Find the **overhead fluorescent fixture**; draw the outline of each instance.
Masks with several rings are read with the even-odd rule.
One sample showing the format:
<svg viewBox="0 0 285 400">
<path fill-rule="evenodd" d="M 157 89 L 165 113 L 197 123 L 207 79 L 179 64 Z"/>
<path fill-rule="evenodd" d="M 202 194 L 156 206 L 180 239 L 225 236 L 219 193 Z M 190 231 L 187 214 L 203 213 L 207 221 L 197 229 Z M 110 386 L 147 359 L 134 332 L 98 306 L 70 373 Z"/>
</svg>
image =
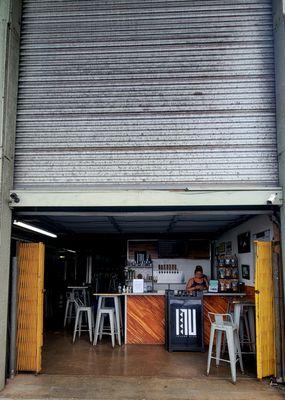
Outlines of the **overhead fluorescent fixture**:
<svg viewBox="0 0 285 400">
<path fill-rule="evenodd" d="M 13 223 L 15 225 L 26 229 L 29 230 L 45 235 L 53 238 L 57 238 L 57 235 L 48 231 L 38 228 L 34 226 L 20 221 L 14 220 Z"/>
<path fill-rule="evenodd" d="M 76 251 L 75 250 L 67 249 L 63 249 L 66 251 L 72 253 L 76 253 Z"/>
</svg>

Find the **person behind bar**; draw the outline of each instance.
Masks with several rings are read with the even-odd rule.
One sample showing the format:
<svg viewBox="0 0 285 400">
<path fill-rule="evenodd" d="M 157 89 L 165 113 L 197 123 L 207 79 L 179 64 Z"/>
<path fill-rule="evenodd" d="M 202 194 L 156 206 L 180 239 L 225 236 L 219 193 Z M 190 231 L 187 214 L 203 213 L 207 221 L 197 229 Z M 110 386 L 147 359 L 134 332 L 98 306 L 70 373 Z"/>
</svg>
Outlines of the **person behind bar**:
<svg viewBox="0 0 285 400">
<path fill-rule="evenodd" d="M 186 286 L 186 291 L 189 292 L 200 291 L 207 290 L 209 286 L 207 277 L 208 276 L 204 275 L 202 266 L 198 265 L 197 265 L 194 272 L 195 276 L 189 279 Z"/>
</svg>

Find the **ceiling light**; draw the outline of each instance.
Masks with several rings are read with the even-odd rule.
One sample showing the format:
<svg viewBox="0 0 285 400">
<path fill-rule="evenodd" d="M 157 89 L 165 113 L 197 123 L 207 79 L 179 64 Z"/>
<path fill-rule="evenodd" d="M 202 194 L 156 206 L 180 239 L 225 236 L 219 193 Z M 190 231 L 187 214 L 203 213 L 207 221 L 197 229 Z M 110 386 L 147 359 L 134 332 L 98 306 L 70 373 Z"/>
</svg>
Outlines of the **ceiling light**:
<svg viewBox="0 0 285 400">
<path fill-rule="evenodd" d="M 76 253 L 76 251 L 75 250 L 67 249 L 63 249 L 66 251 L 72 253 Z"/>
<path fill-rule="evenodd" d="M 14 220 L 13 223 L 15 225 L 26 229 L 29 230 L 45 235 L 53 238 L 57 238 L 57 235 L 48 231 L 38 228 L 32 225 L 28 224 L 25 223 L 20 221 Z"/>
</svg>

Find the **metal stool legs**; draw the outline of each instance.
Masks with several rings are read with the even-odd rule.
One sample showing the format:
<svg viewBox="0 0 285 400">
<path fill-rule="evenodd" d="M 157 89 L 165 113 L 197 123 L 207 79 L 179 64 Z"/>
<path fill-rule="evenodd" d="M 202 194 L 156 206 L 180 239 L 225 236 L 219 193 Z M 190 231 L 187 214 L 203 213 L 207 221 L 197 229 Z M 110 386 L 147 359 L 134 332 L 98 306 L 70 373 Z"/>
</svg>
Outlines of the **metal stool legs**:
<svg viewBox="0 0 285 400">
<path fill-rule="evenodd" d="M 76 302 L 77 307 L 76 312 L 76 316 L 74 329 L 73 338 L 73 344 L 75 341 L 77 331 L 78 332 L 80 338 L 82 330 L 83 331 L 85 331 L 89 332 L 89 339 L 92 344 L 92 335 L 93 325 L 92 312 L 92 308 L 90 307 L 81 306 L 79 302 L 77 304 L 78 300 Z M 87 329 L 82 329 L 82 317 L 84 313 L 86 316 Z"/>
<path fill-rule="evenodd" d="M 114 308 L 103 308 L 98 310 L 95 328 L 93 345 L 97 345 L 98 340 L 98 336 L 101 341 L 102 335 L 110 335 L 111 337 L 112 347 L 116 346 L 115 345 L 115 334 L 117 334 L 117 326 L 115 318 L 115 313 Z M 107 314 L 109 317 L 110 328 L 108 331 L 104 329 L 104 319 Z"/>
<path fill-rule="evenodd" d="M 75 309 L 76 308 L 75 301 L 74 299 L 69 299 L 71 298 L 67 299 L 66 304 L 64 320 L 64 328 L 66 325 L 68 319 L 69 323 L 72 317 L 73 309 Z"/>
<path fill-rule="evenodd" d="M 241 371 L 244 372 L 243 367 L 242 357 L 240 344 L 237 326 L 233 322 L 232 315 L 228 314 L 218 314 L 209 313 L 209 318 L 211 322 L 210 340 L 207 364 L 207 376 L 210 373 L 211 359 L 216 359 L 216 366 L 219 366 L 221 360 L 230 363 L 231 373 L 233 383 L 236 383 L 236 364 L 238 360 L 240 364 Z M 229 360 L 221 358 L 222 337 L 223 333 L 225 335 L 228 347 L 229 356 Z M 213 349 L 215 333 L 216 333 L 216 353 L 213 357 Z M 210 314 L 211 314 L 215 317 L 215 321 L 211 320 Z"/>
</svg>

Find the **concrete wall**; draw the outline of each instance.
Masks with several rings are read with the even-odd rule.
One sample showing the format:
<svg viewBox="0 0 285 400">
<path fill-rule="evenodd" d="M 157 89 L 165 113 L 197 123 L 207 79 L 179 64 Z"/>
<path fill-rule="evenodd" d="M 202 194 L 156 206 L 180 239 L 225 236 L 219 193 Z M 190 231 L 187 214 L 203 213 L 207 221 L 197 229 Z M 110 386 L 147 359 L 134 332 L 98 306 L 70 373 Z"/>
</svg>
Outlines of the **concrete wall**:
<svg viewBox="0 0 285 400">
<path fill-rule="evenodd" d="M 285 14 L 285 0 L 273 0 L 273 22 L 274 30 L 275 52 L 276 97 L 276 113 L 277 125 L 278 147 L 279 169 L 279 182 L 282 187 L 283 185 L 283 200 L 285 197 Z M 283 252 L 283 282 L 285 285 L 285 208 L 284 205 L 281 209 L 281 236 Z"/>
<path fill-rule="evenodd" d="M 19 50 L 20 28 L 21 0 L 0 0 L 0 99 L 1 103 L 0 108 L 0 389 L 4 387 L 5 379 L 7 324 L 8 295 L 9 281 L 10 253 L 11 221 L 11 211 L 9 205 L 9 192 L 12 188 L 14 159 L 14 151 L 17 97 L 18 68 Z"/>
<path fill-rule="evenodd" d="M 251 219 L 235 228 L 225 233 L 218 239 L 217 244 L 223 242 L 232 241 L 232 253 L 237 255 L 238 257 L 240 269 L 240 280 L 244 282 L 247 286 L 254 286 L 255 274 L 254 246 L 254 235 L 258 233 L 263 231 L 270 230 L 269 240 L 272 240 L 273 236 L 273 226 L 270 217 L 266 215 L 261 215 Z M 250 230 L 251 236 L 251 252 L 247 253 L 238 254 L 238 247 L 237 236 L 242 233 L 246 232 Z M 250 280 L 242 279 L 241 268 L 241 264 L 250 265 Z"/>
</svg>

